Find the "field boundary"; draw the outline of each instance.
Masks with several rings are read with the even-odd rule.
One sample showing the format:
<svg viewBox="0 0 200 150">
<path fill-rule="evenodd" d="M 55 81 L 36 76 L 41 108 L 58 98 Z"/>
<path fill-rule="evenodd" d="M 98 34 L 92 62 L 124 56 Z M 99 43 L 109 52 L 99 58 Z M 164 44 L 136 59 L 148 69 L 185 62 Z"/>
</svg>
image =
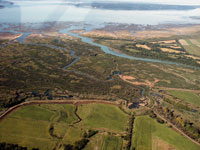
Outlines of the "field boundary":
<svg viewBox="0 0 200 150">
<path fill-rule="evenodd" d="M 154 88 L 158 88 L 162 90 L 170 90 L 183 91 L 189 92 L 200 93 L 200 90 L 184 89 L 179 88 L 175 88 L 161 87 L 156 87 Z"/>
<path fill-rule="evenodd" d="M 155 111 L 153 111 L 155 115 L 156 113 L 157 117 L 158 117 L 165 121 L 165 123 L 166 121 L 168 125 L 169 125 L 176 131 L 189 140 L 196 144 L 200 146 L 200 143 L 193 139 L 182 131 L 182 130 L 178 128 L 172 123 L 168 120 Z"/>
<path fill-rule="evenodd" d="M 29 105 L 42 104 L 71 104 L 76 106 L 80 105 L 89 104 L 96 104 L 94 103 L 101 104 L 106 104 L 118 106 L 118 107 L 121 106 L 121 101 L 113 101 L 97 100 L 89 100 L 85 99 L 87 100 L 81 99 L 83 100 L 33 100 L 24 102 L 16 105 L 12 107 L 11 107 L 5 111 L 5 112 L 0 115 L 0 121 L 2 120 L 8 115 L 15 110 L 21 107 Z"/>
</svg>

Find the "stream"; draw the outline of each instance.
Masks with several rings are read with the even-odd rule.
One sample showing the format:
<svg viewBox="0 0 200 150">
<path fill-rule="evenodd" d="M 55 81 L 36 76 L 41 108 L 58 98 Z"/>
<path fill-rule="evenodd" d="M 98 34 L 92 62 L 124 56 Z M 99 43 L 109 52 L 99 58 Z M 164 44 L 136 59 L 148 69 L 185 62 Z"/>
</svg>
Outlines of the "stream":
<svg viewBox="0 0 200 150">
<path fill-rule="evenodd" d="M 4 47 L 10 44 L 14 43 L 15 40 L 22 44 L 33 45 L 40 46 L 44 46 L 49 48 L 61 50 L 65 51 L 70 52 L 70 56 L 71 56 L 75 59 L 69 64 L 68 64 L 62 68 L 64 71 L 79 60 L 79 57 L 74 54 L 76 53 L 72 50 L 69 50 L 65 48 L 56 46 L 54 45 L 49 44 L 45 44 L 29 43 L 25 43 L 24 41 L 28 36 L 32 34 L 33 33 L 28 32 L 22 33 L 24 32 L 7 31 L 4 31 L 0 30 L 0 32 L 7 32 L 17 34 L 22 34 L 21 36 L 13 40 L 12 40 L 7 44 L 5 44 L 1 46 L 0 47 Z M 58 43 L 62 42 L 59 39 L 58 38 Z M 42 34 L 41 32 L 40 34 Z"/>
<path fill-rule="evenodd" d="M 112 50 L 108 47 L 104 45 L 97 43 L 96 43 L 90 38 L 81 36 L 80 33 L 73 33 L 70 31 L 74 30 L 78 30 L 83 29 L 85 28 L 74 26 L 67 29 L 61 29 L 60 28 L 59 33 L 63 34 L 67 34 L 71 36 L 76 38 L 80 38 L 82 42 L 88 43 L 88 44 L 99 47 L 104 53 L 119 57 L 134 60 L 144 61 L 149 62 L 166 64 L 175 65 L 181 66 L 194 69 L 200 69 L 200 67 L 197 67 L 183 64 L 169 61 L 160 60 L 156 59 L 142 58 L 132 56 L 117 52 L 116 52 Z M 24 32 L 8 31 L 7 31 L 0 29 L 0 32 L 7 32 L 17 34 L 21 34 L 23 35 L 11 41 L 6 45 L 13 43 L 16 39 L 19 43 L 23 44 L 36 45 L 41 46 L 45 46 L 50 48 L 62 50 L 71 52 L 70 53 L 70 57 L 71 56 L 75 59 L 69 64 L 68 64 L 64 67 L 61 69 L 65 70 L 71 66 L 79 60 L 79 56 L 75 56 L 75 51 L 66 49 L 62 47 L 54 46 L 56 45 L 45 44 L 27 43 L 24 42 L 24 39 L 28 37 L 28 36 L 33 33 L 28 32 L 22 33 Z M 87 32 L 93 30 L 97 28 L 87 28 L 85 31 Z M 60 40 L 57 41 L 60 42 Z M 1 46 L 2 47 L 5 45 Z M 42 34 L 41 32 L 40 34 Z"/>
<path fill-rule="evenodd" d="M 75 30 L 79 30 L 83 28 L 71 27 L 67 29 L 62 29 L 58 32 L 60 33 L 64 33 L 76 38 L 80 38 L 82 42 L 88 43 L 88 44 L 99 47 L 104 53 L 119 57 L 123 58 L 127 58 L 127 59 L 143 61 L 150 62 L 166 64 L 176 65 L 195 69 L 200 69 L 200 67 L 197 67 L 183 64 L 169 61 L 160 60 L 156 59 L 142 58 L 132 56 L 124 54 L 117 52 L 116 52 L 112 50 L 108 47 L 104 45 L 97 43 L 96 43 L 90 38 L 81 36 L 81 35 L 77 33 L 73 33 L 69 31 Z"/>
</svg>

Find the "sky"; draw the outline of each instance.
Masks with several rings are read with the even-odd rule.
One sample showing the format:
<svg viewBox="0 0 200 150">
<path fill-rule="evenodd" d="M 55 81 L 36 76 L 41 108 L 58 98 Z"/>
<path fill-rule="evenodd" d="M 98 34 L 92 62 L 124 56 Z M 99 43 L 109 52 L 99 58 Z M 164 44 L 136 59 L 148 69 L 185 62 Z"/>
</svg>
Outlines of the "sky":
<svg viewBox="0 0 200 150">
<path fill-rule="evenodd" d="M 155 3 L 170 4 L 174 4 L 189 5 L 200 5 L 200 0 L 79 0 L 77 0 L 81 2 L 82 1 L 82 2 L 85 1 L 92 1 L 90 2 L 97 1 L 113 1 L 118 2 L 116 1 L 127 2 L 142 2 L 151 3 Z M 69 0 L 72 1 L 74 0 Z"/>
<path fill-rule="evenodd" d="M 111 1 L 116 2 L 131 2 L 146 3 L 152 3 L 167 4 L 183 5 L 200 5 L 200 0 L 7 0 L 10 1 L 14 1 L 12 2 L 19 1 L 29 1 L 34 2 L 32 1 L 43 2 L 56 3 L 69 2 L 67 1 L 74 2 L 100 2 L 102 1 L 107 2 Z"/>
</svg>

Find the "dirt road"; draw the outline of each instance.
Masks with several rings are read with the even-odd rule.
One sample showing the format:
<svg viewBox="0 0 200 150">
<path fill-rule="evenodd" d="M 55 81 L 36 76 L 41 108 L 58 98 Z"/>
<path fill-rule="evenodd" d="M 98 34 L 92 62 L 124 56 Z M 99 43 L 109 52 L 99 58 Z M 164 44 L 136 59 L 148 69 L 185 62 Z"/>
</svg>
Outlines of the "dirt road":
<svg viewBox="0 0 200 150">
<path fill-rule="evenodd" d="M 200 143 L 196 141 L 190 137 L 181 130 L 178 128 L 168 120 L 166 119 L 162 116 L 156 112 L 154 110 L 154 112 L 157 116 L 158 117 L 162 119 L 163 120 L 169 124 L 167 125 L 173 126 L 171 127 L 183 136 L 185 137 L 194 143 L 200 146 Z"/>
</svg>

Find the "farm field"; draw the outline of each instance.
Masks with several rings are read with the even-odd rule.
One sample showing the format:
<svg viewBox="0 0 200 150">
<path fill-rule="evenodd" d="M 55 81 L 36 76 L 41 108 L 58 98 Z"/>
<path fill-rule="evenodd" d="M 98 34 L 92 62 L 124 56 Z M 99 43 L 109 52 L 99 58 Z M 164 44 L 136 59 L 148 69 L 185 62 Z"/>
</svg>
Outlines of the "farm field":
<svg viewBox="0 0 200 150">
<path fill-rule="evenodd" d="M 94 42 L 109 46 L 111 50 L 139 58 L 147 58 L 160 61 L 165 63 L 156 63 L 152 61 L 134 60 L 103 53 L 99 47 L 93 46 L 76 39 L 69 36 L 63 35 L 56 38 L 52 36 L 45 36 L 43 35 L 33 35 L 26 39 L 26 43 L 39 43 L 43 45 L 20 44 L 16 42 L 10 44 L 0 49 L 3 60 L 1 62 L 2 71 L 0 79 L 0 111 L 4 111 L 13 106 L 27 101 L 42 100 L 49 102 L 55 100 L 74 100 L 74 105 L 68 104 L 41 104 L 25 106 L 17 109 L 0 122 L 0 142 L 10 143 L 28 147 L 28 149 L 37 148 L 41 150 L 63 150 L 71 147 L 75 148 L 79 147 L 83 150 L 125 150 L 130 149 L 130 145 L 137 150 L 146 150 L 150 149 L 155 150 L 197 150 L 199 147 L 170 128 L 165 124 L 160 124 L 153 119 L 144 115 L 153 113 L 157 111 L 164 117 L 172 117 L 168 121 L 180 128 L 184 133 L 199 142 L 199 109 L 194 106 L 196 105 L 200 106 L 198 95 L 190 92 L 181 93 L 181 91 L 169 91 L 170 95 L 160 88 L 172 88 L 196 90 L 200 90 L 200 71 L 198 68 L 199 56 L 194 56 L 183 47 L 184 42 L 178 39 L 182 39 L 189 45 L 198 45 L 199 41 L 189 37 L 189 42 L 182 37 L 178 36 L 158 39 L 145 39 L 137 40 L 106 38 L 95 38 Z M 102 100 L 122 102 L 124 107 L 120 107 L 106 104 L 88 104 L 87 102 L 79 103 L 80 98 L 82 100 Z M 65 70 L 62 68 L 72 62 L 76 58 L 71 56 L 78 56 L 78 61 Z M 59 49 L 44 46 L 42 43 L 59 47 Z M 129 107 L 135 103 L 139 105 L 134 108 Z M 177 101 L 173 101 L 173 96 L 178 98 Z M 183 101 L 184 101 L 195 105 L 187 105 Z M 170 99 L 164 99 L 163 96 L 168 96 Z M 73 55 L 67 50 L 73 50 Z M 174 63 L 176 64 L 168 64 L 165 61 Z"/>
<path fill-rule="evenodd" d="M 128 119 L 128 115 L 127 115 L 118 108 L 119 107 L 103 104 L 90 104 L 86 105 L 83 105 L 78 108 L 78 112 L 77 112 L 83 120 L 81 123 L 82 124 L 85 126 L 89 127 L 98 128 L 106 128 L 116 132 L 121 132 L 125 131 L 125 129 Z"/>
<path fill-rule="evenodd" d="M 179 40 L 179 41 L 184 48 L 185 48 L 188 53 L 193 55 L 200 56 L 200 39 L 183 39 Z"/>
<path fill-rule="evenodd" d="M 189 103 L 200 106 L 200 96 L 198 94 L 191 92 L 185 91 L 181 91 L 172 90 L 168 91 L 169 94 L 179 99 L 188 103 Z"/>
<path fill-rule="evenodd" d="M 82 140 L 87 132 L 96 131 L 99 131 L 87 139 L 91 139 L 86 148 L 92 149 L 99 146 L 103 150 L 120 150 L 122 146 L 122 142 L 121 133 L 124 132 L 127 125 L 128 116 L 123 112 L 116 106 L 109 105 L 103 104 L 88 104 L 77 106 L 78 110 L 77 114 L 82 118 L 81 122 L 75 114 L 76 109 L 76 105 L 66 104 L 39 104 L 35 105 L 24 106 L 16 110 L 10 114 L 4 119 L 0 123 L 0 142 L 12 143 L 27 147 L 30 149 L 34 148 L 38 148 L 42 150 L 47 150 L 66 146 L 64 145 L 68 144 L 72 145 L 78 141 Z M 99 118 L 94 121 L 94 117 Z M 96 137 L 98 137 L 98 141 L 96 141 Z"/>
<path fill-rule="evenodd" d="M 99 150 L 121 150 L 122 144 L 122 138 L 118 136 L 108 135 L 102 134 L 99 134 L 95 135 L 92 139 L 91 137 L 91 142 L 89 142 L 87 146 L 86 146 L 84 150 L 90 150 L 94 148 L 98 149 Z"/>
<path fill-rule="evenodd" d="M 195 54 L 197 58 L 194 59 L 194 53 L 192 53 L 191 54 L 192 50 L 191 48 L 190 53 L 184 45 L 182 45 L 188 42 L 180 38 L 183 38 L 181 37 L 171 37 L 160 39 L 155 38 L 153 39 L 139 40 L 135 40 L 133 41 L 121 39 L 109 38 L 105 39 L 96 37 L 95 40 L 99 43 L 110 47 L 114 49 L 115 51 L 119 51 L 128 55 L 141 58 L 150 58 L 154 59 L 165 60 L 173 62 L 181 63 L 194 66 L 199 66 L 199 62 L 200 60 L 199 55 Z M 196 47 L 192 49 L 194 49 L 196 53 L 200 53 L 199 52 L 200 47 Z M 195 40 L 191 41 L 195 43 L 199 41 Z M 195 46 L 194 43 L 193 46 Z"/>
<path fill-rule="evenodd" d="M 134 134 L 133 142 L 136 149 L 137 150 L 158 150 L 156 149 L 164 150 L 167 148 L 179 150 L 199 150 L 199 146 L 198 146 L 179 134 L 172 129 L 166 126 L 166 124 L 160 124 L 155 120 L 147 116 L 138 116 L 140 117 L 136 117 L 135 122 L 133 136 Z"/>
</svg>

